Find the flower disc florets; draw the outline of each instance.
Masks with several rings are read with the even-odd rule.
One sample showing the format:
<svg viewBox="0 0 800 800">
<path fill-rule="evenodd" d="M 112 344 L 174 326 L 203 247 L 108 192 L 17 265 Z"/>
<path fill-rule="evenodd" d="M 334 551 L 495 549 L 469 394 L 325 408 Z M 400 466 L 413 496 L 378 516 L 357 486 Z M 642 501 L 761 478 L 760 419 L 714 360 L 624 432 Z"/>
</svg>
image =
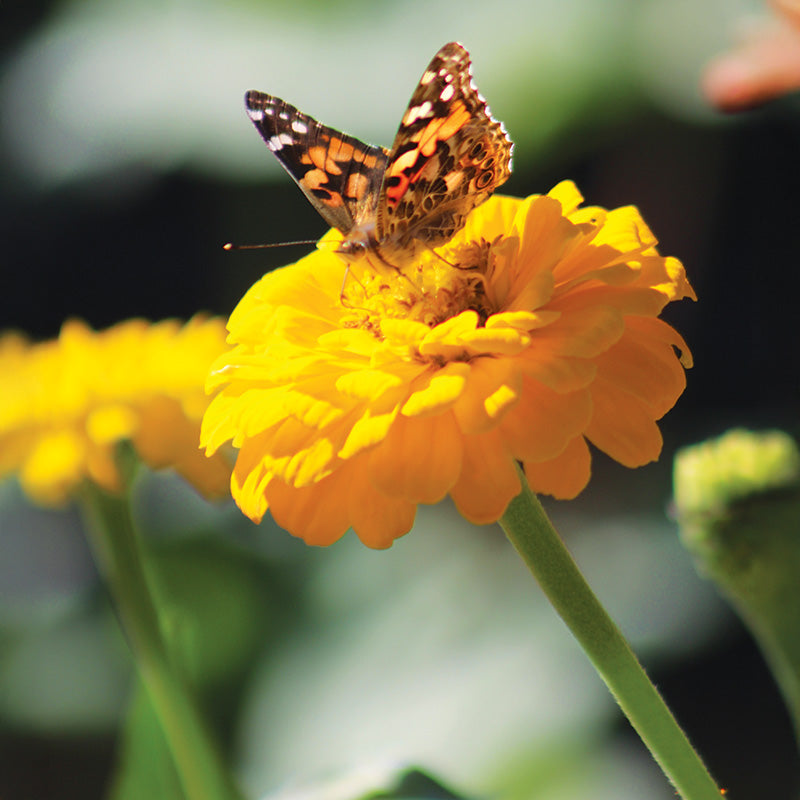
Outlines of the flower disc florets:
<svg viewBox="0 0 800 800">
<path fill-rule="evenodd" d="M 267 275 L 249 290 L 228 322 L 234 349 L 215 363 L 208 388 L 218 391 L 204 419 L 202 441 L 210 453 L 228 439 L 240 450 L 231 487 L 241 509 L 256 521 L 269 509 L 279 524 L 313 544 L 329 544 L 352 526 L 366 545 L 383 548 L 411 528 L 417 503 L 435 503 L 449 493 L 464 516 L 477 523 L 495 522 L 521 487 L 514 462 L 521 462 L 532 489 L 564 498 L 580 493 L 591 475 L 588 440 L 627 466 L 638 466 L 658 457 L 662 441 L 655 421 L 670 409 L 684 388 L 689 356 L 680 335 L 656 317 L 669 301 L 694 296 L 678 260 L 659 256 L 654 238 L 635 209 L 578 208 L 582 199 L 572 183 L 562 183 L 547 195 L 520 200 L 494 196 L 470 215 L 464 228 L 445 246 L 423 254 L 407 267 L 374 269 L 366 258 L 347 264 L 326 246 L 337 236 L 326 236 L 319 249 L 296 264 Z"/>
<path fill-rule="evenodd" d="M 365 260 L 353 264 L 345 277 L 342 295 L 342 305 L 353 312 L 352 319 L 345 319 L 343 323 L 349 327 L 362 327 L 379 334 L 380 320 L 388 318 L 406 319 L 420 322 L 432 328 L 466 310 L 475 310 L 483 323 L 493 311 L 489 304 L 485 288 L 485 276 L 493 256 L 491 244 L 485 241 L 465 243 L 454 247 L 442 248 L 440 252 L 428 251 L 407 267 L 377 271 Z"/>
</svg>

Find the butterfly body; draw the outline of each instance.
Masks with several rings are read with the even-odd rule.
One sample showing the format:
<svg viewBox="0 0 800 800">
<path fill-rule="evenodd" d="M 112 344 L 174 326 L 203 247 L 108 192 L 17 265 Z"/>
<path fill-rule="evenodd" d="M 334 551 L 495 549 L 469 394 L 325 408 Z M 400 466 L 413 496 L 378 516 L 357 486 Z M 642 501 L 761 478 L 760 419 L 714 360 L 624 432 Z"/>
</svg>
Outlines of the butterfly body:
<svg viewBox="0 0 800 800">
<path fill-rule="evenodd" d="M 341 231 L 344 237 L 337 252 L 348 258 L 365 254 L 373 262 L 400 269 L 412 260 L 421 248 L 432 249 L 447 242 L 463 226 L 470 211 L 482 202 L 510 176 L 512 144 L 501 123 L 493 119 L 485 102 L 472 82 L 469 54 L 459 43 L 449 43 L 440 49 L 423 74 L 404 115 L 391 149 L 372 146 L 320 123 L 279 98 L 261 92 L 249 91 L 245 99 L 248 115 L 276 157 L 327 223 Z"/>
</svg>

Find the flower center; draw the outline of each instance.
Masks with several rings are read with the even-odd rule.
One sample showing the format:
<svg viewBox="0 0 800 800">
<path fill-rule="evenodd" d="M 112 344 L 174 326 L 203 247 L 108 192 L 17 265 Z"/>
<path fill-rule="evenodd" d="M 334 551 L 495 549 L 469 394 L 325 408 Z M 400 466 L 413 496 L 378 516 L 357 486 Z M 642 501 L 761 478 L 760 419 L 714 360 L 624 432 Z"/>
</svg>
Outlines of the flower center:
<svg viewBox="0 0 800 800">
<path fill-rule="evenodd" d="M 347 327 L 360 327 L 379 335 L 381 318 L 401 318 L 421 322 L 431 328 L 468 309 L 478 312 L 481 326 L 495 310 L 487 297 L 486 277 L 491 271 L 493 256 L 492 250 L 497 243 L 481 240 L 444 249 L 440 252 L 428 251 L 407 267 L 378 271 L 364 259 L 352 264 L 346 277 L 342 297 L 342 304 L 346 312 L 343 324 Z"/>
</svg>

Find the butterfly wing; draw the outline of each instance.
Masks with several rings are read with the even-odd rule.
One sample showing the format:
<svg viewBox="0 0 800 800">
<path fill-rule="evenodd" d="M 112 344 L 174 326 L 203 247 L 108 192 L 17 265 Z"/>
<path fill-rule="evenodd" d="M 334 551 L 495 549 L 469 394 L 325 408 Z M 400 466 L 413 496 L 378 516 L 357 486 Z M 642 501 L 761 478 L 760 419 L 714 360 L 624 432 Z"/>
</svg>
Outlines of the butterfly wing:
<svg viewBox="0 0 800 800">
<path fill-rule="evenodd" d="M 429 248 L 446 242 L 463 226 L 470 211 L 488 198 L 510 176 L 513 145 L 500 122 L 496 121 L 472 80 L 470 55 L 461 44 L 454 42 L 441 47 L 423 74 L 403 118 L 389 155 L 377 208 L 376 239 L 385 245 L 382 250 L 392 249 L 401 251 L 413 249 L 415 240 L 421 241 Z"/>
<path fill-rule="evenodd" d="M 364 143 L 356 138 L 327 127 L 279 98 L 257 91 L 247 91 L 245 98 L 247 113 L 270 149 L 326 222 L 346 234 L 374 219 L 382 180 L 387 161 L 387 151 Z"/>
</svg>

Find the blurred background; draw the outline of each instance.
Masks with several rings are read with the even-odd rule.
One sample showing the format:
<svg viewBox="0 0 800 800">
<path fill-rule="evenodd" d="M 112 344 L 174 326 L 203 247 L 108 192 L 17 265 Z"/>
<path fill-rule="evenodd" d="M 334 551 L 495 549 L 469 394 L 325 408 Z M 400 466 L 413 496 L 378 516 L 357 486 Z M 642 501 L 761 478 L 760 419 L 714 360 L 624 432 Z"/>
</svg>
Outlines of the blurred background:
<svg viewBox="0 0 800 800">
<path fill-rule="evenodd" d="M 563 178 L 574 179 L 591 205 L 638 205 L 665 252 L 681 258 L 701 300 L 667 309 L 665 316 L 686 338 L 696 356 L 687 391 L 663 423 L 665 450 L 661 462 L 632 473 L 598 456 L 592 484 L 576 503 L 548 505 L 568 545 L 719 781 L 738 800 L 793 800 L 800 786 L 796 746 L 775 685 L 747 634 L 710 585 L 696 576 L 669 517 L 671 459 L 676 448 L 737 426 L 798 428 L 797 297 L 800 281 L 796 236 L 800 214 L 800 99 L 795 95 L 731 119 L 712 110 L 699 92 L 703 64 L 731 44 L 743 19 L 768 13 L 756 0 L 517 0 L 426 2 L 198 0 L 34 0 L 3 5 L 0 74 L 0 326 L 47 339 L 74 315 L 100 328 L 131 316 L 188 318 L 200 309 L 227 316 L 248 287 L 267 270 L 302 256 L 308 247 L 226 254 L 221 244 L 317 238 L 325 226 L 264 145 L 243 111 L 243 93 L 252 87 L 280 96 L 328 124 L 376 144 L 390 144 L 411 93 L 430 58 L 445 41 L 461 40 L 472 53 L 476 82 L 515 142 L 515 172 L 503 191 L 519 196 L 546 191 Z M 474 529 L 445 505 L 420 510 L 416 529 L 387 552 L 369 552 L 351 536 L 328 550 L 311 549 L 266 522 L 256 528 L 229 505 L 210 507 L 171 475 L 144 474 L 136 487 L 137 520 L 153 548 L 159 585 L 205 707 L 251 796 L 301 797 L 296 787 L 321 781 L 325 798 L 343 797 L 404 765 L 418 765 L 467 796 L 548 800 L 665 800 L 675 796 L 496 526 Z M 165 797 L 153 788 L 165 768 L 156 728 L 74 515 L 28 507 L 13 481 L 0 484 L 0 798 Z"/>
</svg>

